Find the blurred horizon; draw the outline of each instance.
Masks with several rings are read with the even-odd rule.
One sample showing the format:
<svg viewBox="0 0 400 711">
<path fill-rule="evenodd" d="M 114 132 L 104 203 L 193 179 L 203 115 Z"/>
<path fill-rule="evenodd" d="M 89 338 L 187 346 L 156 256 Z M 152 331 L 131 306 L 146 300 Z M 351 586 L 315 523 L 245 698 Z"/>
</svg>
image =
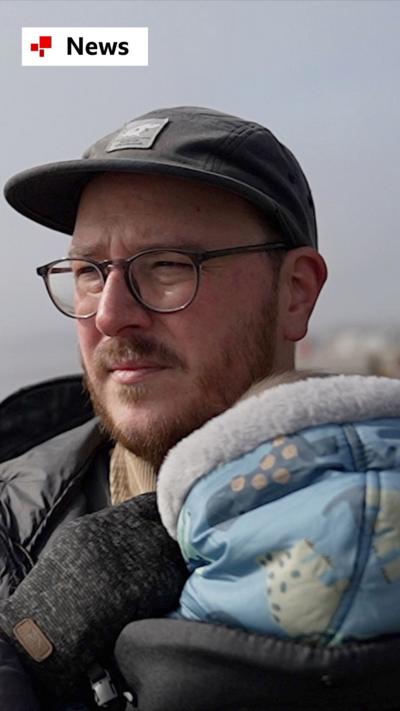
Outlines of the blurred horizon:
<svg viewBox="0 0 400 711">
<path fill-rule="evenodd" d="M 354 368 L 389 368 L 389 355 L 378 366 L 374 352 L 380 348 L 388 353 L 400 343 L 399 295 L 399 238 L 400 108 L 398 74 L 400 63 L 400 3 L 387 0 L 289 0 L 283 2 L 263 0 L 149 0 L 132 2 L 100 0 L 51 1 L 4 0 L 0 4 L 0 83 L 3 99 L 1 124 L 2 156 L 0 175 L 2 184 L 15 173 L 38 164 L 75 158 L 97 139 L 150 109 L 179 105 L 207 106 L 261 122 L 295 153 L 309 180 L 316 207 L 320 249 L 328 264 L 329 278 L 313 315 L 308 336 L 299 348 L 299 363 L 312 351 L 312 362 L 320 358 L 322 368 L 336 351 L 338 364 L 347 352 Z M 3 199 L 0 205 L 0 220 L 5 268 L 0 283 L 2 338 L 0 400 L 27 384 L 80 370 L 74 322 L 55 311 L 34 271 L 36 266 L 66 254 L 69 238 L 37 225 L 14 212 Z M 20 38 L 21 26 L 149 26 L 149 67 L 111 68 L 21 67 Z"/>
</svg>

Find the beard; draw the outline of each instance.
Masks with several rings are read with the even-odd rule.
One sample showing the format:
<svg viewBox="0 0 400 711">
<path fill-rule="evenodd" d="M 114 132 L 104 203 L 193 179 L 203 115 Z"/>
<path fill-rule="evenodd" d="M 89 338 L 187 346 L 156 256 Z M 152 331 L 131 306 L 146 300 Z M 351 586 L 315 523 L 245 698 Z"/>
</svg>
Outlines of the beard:
<svg viewBox="0 0 400 711">
<path fill-rule="evenodd" d="M 121 360 L 138 361 L 148 356 L 161 365 L 190 373 L 186 363 L 180 356 L 164 345 L 138 335 L 130 338 L 118 337 L 99 347 L 93 356 L 92 371 L 97 374 L 95 378 L 90 377 L 81 357 L 85 386 L 89 393 L 95 413 L 99 417 L 103 430 L 113 439 L 158 470 L 169 449 L 207 421 L 232 406 L 246 391 L 250 386 L 273 372 L 275 360 L 277 321 L 277 295 L 274 291 L 257 314 L 248 319 L 236 322 L 234 330 L 227 334 L 220 344 L 218 351 L 210 354 L 210 359 L 191 382 L 191 388 L 182 401 L 180 413 L 158 415 L 148 426 L 139 428 L 130 422 L 125 426 L 116 423 L 102 393 L 101 383 L 109 373 L 109 369 L 112 364 Z M 120 402 L 133 408 L 151 396 L 151 388 L 143 381 L 134 385 L 115 385 L 117 396 Z"/>
</svg>

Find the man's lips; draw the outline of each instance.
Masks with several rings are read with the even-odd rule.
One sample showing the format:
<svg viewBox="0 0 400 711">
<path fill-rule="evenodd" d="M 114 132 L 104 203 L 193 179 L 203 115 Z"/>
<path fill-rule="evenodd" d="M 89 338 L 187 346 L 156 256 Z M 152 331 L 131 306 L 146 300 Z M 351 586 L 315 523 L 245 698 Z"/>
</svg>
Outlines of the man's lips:
<svg viewBox="0 0 400 711">
<path fill-rule="evenodd" d="M 167 367 L 161 364 L 151 363 L 143 361 L 144 362 L 127 362 L 115 363 L 108 369 L 113 380 L 119 383 L 128 384 L 136 383 L 144 378 L 151 376 L 165 369 Z"/>
</svg>

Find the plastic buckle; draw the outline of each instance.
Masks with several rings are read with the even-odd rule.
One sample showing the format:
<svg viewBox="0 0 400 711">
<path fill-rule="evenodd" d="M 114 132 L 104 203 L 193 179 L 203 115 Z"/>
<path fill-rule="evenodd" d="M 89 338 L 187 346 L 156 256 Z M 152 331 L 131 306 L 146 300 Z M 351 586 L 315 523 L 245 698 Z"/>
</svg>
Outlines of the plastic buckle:
<svg viewBox="0 0 400 711">
<path fill-rule="evenodd" d="M 110 675 L 106 669 L 101 669 L 97 675 L 96 673 L 96 678 L 91 678 L 91 684 L 96 704 L 101 707 L 106 708 L 113 702 L 119 699 L 119 695 Z"/>
</svg>

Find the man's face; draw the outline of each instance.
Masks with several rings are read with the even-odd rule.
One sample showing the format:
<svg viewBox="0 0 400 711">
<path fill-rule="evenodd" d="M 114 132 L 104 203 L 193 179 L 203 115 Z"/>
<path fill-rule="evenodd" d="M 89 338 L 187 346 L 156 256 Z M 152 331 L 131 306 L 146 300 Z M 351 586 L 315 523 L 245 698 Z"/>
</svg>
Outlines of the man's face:
<svg viewBox="0 0 400 711">
<path fill-rule="evenodd" d="M 182 311 L 164 314 L 151 312 L 140 305 L 129 292 L 121 269 L 111 270 L 100 299 L 96 316 L 77 322 L 82 362 L 88 387 L 96 411 L 112 436 L 138 455 L 158 466 L 169 448 L 192 431 L 233 404 L 254 381 L 270 373 L 277 364 L 277 295 L 272 262 L 265 253 L 229 256 L 208 261 L 203 264 L 198 293 L 193 303 Z M 70 252 L 76 256 L 90 255 L 97 260 L 127 258 L 144 249 L 176 247 L 203 250 L 266 242 L 266 234 L 256 211 L 244 200 L 227 192 L 174 178 L 126 175 L 104 175 L 92 181 L 83 193 Z"/>
</svg>

